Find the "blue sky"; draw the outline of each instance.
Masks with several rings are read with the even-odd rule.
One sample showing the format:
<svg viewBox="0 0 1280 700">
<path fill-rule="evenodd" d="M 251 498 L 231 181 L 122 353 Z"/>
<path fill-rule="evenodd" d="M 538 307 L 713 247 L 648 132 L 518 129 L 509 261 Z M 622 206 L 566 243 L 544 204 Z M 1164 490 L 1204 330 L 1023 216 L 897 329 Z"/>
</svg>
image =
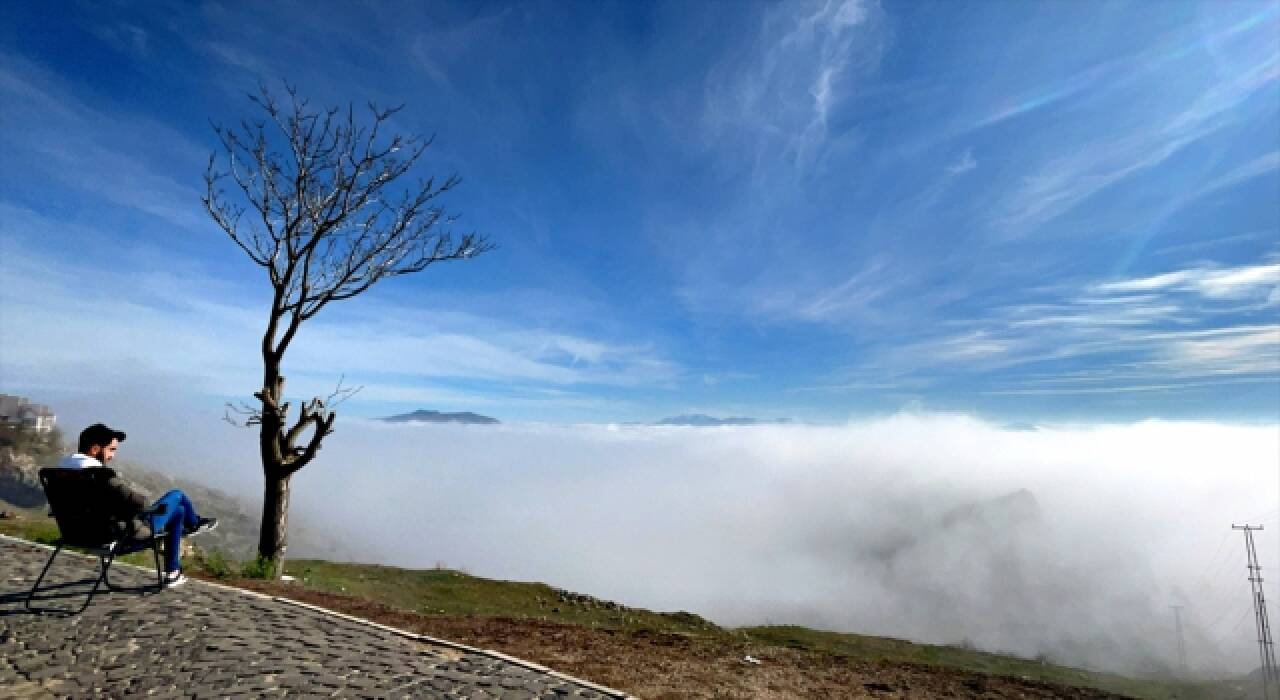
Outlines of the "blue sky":
<svg viewBox="0 0 1280 700">
<path fill-rule="evenodd" d="M 2 3 L 0 17 L 0 390 L 54 398 L 86 389 L 165 384 L 213 406 L 256 389 L 256 348 L 268 302 L 266 279 L 209 221 L 199 202 L 204 164 L 216 144 L 209 125 L 253 114 L 245 93 L 285 77 L 317 104 L 405 103 L 395 125 L 401 132 L 437 135 L 422 172 L 464 177 L 446 202 L 465 229 L 485 232 L 501 248 L 480 258 L 385 282 L 365 296 L 330 308 L 303 331 L 285 363 L 294 395 L 328 391 L 340 376 L 364 388 L 343 410 L 368 417 L 417 408 L 472 410 L 521 421 L 645 421 L 688 412 L 829 421 L 908 409 L 963 411 L 1011 422 L 1180 418 L 1280 421 L 1280 6 L 1273 2 L 833 2 L 745 3 Z"/>
</svg>

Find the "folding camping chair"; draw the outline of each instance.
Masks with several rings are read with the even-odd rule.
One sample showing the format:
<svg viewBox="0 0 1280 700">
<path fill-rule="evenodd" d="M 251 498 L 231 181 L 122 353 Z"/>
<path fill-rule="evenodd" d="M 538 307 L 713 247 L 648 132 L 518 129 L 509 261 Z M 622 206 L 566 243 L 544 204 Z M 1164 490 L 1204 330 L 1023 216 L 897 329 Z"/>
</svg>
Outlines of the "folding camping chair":
<svg viewBox="0 0 1280 700">
<path fill-rule="evenodd" d="M 139 514 L 133 514 L 121 507 L 120 498 L 107 482 L 117 475 L 110 468 L 89 468 L 45 468 L 40 470 L 39 475 L 47 500 L 60 532 L 55 548 L 27 597 L 25 607 L 34 612 L 58 612 L 77 614 L 86 610 L 102 583 L 114 591 L 142 591 L 151 587 L 119 587 L 112 584 L 108 576 L 109 568 L 117 556 L 148 549 L 153 551 L 157 578 L 157 591 L 165 587 L 160 549 L 165 534 L 155 527 L 155 518 L 166 511 L 162 503 Z M 100 573 L 78 611 L 32 608 L 32 602 L 45 576 L 61 550 L 68 546 L 83 549 L 99 557 Z M 150 537 L 137 538 L 132 535 L 130 524 L 133 517 L 143 517 L 150 527 Z"/>
</svg>

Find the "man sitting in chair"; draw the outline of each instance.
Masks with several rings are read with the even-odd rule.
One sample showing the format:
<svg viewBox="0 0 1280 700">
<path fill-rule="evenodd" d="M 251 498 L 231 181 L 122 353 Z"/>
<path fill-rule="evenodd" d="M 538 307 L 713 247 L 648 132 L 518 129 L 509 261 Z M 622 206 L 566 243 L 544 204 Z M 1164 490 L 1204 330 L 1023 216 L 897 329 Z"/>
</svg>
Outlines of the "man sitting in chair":
<svg viewBox="0 0 1280 700">
<path fill-rule="evenodd" d="M 181 491 L 176 489 L 168 492 L 152 505 L 165 505 L 164 513 L 155 519 L 155 526 L 166 533 L 165 585 L 174 586 L 187 582 L 181 571 L 180 546 L 183 535 L 195 535 L 213 530 L 217 525 L 217 518 L 199 517 L 190 499 Z M 105 467 L 114 458 L 120 443 L 126 439 L 126 434 L 97 422 L 80 433 L 77 453 L 63 458 L 57 466 L 64 468 L 86 468 Z M 141 491 L 117 476 L 108 482 L 124 504 L 136 514 L 148 509 L 149 498 Z M 144 532 L 148 525 L 136 519 L 133 526 L 135 532 Z"/>
</svg>

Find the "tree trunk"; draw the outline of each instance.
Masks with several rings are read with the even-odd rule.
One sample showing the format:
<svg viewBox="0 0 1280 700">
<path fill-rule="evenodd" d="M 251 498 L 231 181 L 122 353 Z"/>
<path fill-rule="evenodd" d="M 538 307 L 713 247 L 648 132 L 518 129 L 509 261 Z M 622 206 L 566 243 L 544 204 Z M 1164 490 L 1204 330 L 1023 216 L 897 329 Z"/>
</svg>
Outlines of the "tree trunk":
<svg viewBox="0 0 1280 700">
<path fill-rule="evenodd" d="M 284 418 L 279 412 L 282 384 L 279 368 L 279 359 L 273 347 L 279 311 L 274 309 L 262 343 L 264 366 L 263 388 L 258 396 L 263 404 L 260 415 L 259 444 L 264 477 L 264 492 L 258 551 L 258 558 L 267 564 L 265 575 L 275 580 L 282 574 L 287 538 L 288 493 L 290 474 L 284 470 L 283 459 L 280 443 Z"/>
<path fill-rule="evenodd" d="M 282 575 L 287 545 L 287 523 L 290 477 L 277 478 L 267 474 L 265 481 L 263 508 L 258 549 L 259 556 L 268 563 L 267 577 L 276 578 Z"/>
</svg>

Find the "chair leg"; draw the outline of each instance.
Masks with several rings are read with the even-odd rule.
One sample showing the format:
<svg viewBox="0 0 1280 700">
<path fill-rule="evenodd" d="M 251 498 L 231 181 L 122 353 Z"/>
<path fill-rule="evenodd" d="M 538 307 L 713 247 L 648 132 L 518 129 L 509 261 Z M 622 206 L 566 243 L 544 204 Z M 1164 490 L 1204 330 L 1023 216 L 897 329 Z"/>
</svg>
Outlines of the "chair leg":
<svg viewBox="0 0 1280 700">
<path fill-rule="evenodd" d="M 157 513 L 152 513 L 147 516 L 147 520 L 150 533 L 151 544 L 157 577 L 157 592 L 163 591 L 166 586 L 164 572 L 161 561 L 162 559 L 160 551 L 162 541 L 157 526 L 156 517 Z M 163 514 L 163 505 L 160 511 Z"/>
<path fill-rule="evenodd" d="M 154 588 L 150 585 L 130 586 L 117 585 L 110 580 L 108 573 L 112 564 L 114 563 L 114 551 L 108 555 L 102 556 L 103 574 L 103 579 L 108 589 L 114 592 L 129 593 L 138 593 L 157 592 L 163 588 L 163 575 L 159 568 L 159 560 L 157 557 L 157 582 Z M 156 552 L 153 546 L 152 551 Z"/>
<path fill-rule="evenodd" d="M 93 596 L 97 593 L 99 588 L 107 580 L 107 570 L 110 566 L 111 560 L 109 559 L 104 563 L 100 561 L 102 565 L 101 572 L 85 599 L 85 601 L 81 606 L 74 614 L 79 614 L 86 610 L 92 601 Z"/>
<path fill-rule="evenodd" d="M 161 562 L 160 547 L 160 542 L 158 537 L 156 537 L 153 531 L 151 547 L 155 564 L 157 579 L 157 591 L 165 589 L 165 579 Z"/>
<path fill-rule="evenodd" d="M 101 571 L 102 571 L 101 577 L 109 590 L 117 592 L 127 590 L 124 588 L 113 584 L 109 578 L 109 571 L 111 566 L 114 562 L 114 558 L 115 554 L 113 546 L 106 555 L 99 554 Z"/>
<path fill-rule="evenodd" d="M 62 544 L 58 544 L 53 553 L 47 561 L 35 583 L 29 593 L 24 604 L 27 610 L 32 610 L 31 604 L 38 589 L 45 576 L 62 548 Z"/>
<path fill-rule="evenodd" d="M 106 579 L 107 569 L 110 564 L 109 560 L 104 562 L 100 560 L 101 568 L 93 586 L 86 596 L 82 605 L 75 610 L 44 608 L 33 608 L 31 604 L 40 585 L 56 557 L 62 549 L 62 545 L 58 544 L 28 595 L 24 605 L 27 610 L 38 613 L 55 612 L 71 615 L 76 615 L 85 611 L 92 601 L 93 597 Z"/>
</svg>

